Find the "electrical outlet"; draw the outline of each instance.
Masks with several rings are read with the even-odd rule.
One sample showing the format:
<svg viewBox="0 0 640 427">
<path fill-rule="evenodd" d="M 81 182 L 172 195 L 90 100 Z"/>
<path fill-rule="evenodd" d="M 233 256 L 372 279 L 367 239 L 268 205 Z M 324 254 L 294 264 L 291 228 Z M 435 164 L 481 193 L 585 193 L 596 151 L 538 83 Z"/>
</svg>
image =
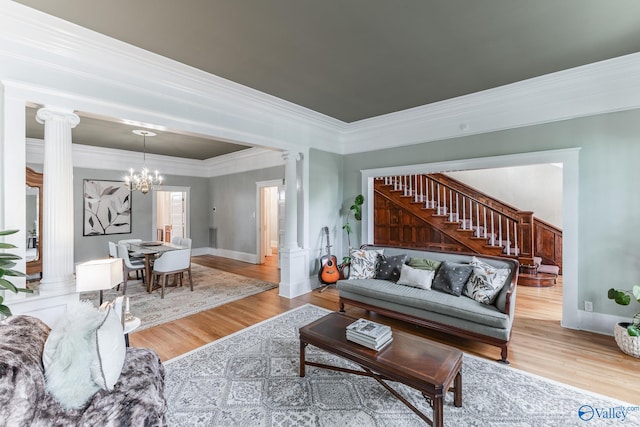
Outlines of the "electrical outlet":
<svg viewBox="0 0 640 427">
<path fill-rule="evenodd" d="M 587 312 L 593 312 L 593 303 L 590 301 L 584 301 L 584 310 Z"/>
</svg>

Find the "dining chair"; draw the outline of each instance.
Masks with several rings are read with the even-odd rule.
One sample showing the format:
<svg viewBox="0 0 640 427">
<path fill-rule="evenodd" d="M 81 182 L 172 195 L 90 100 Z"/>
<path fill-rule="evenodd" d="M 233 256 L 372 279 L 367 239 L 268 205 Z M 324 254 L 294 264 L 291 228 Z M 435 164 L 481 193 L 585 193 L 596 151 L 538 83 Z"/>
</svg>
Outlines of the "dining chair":
<svg viewBox="0 0 640 427">
<path fill-rule="evenodd" d="M 188 238 L 181 238 L 180 241 L 179 245 L 184 247 L 187 248 L 191 249 L 192 245 L 192 239 Z"/>
<path fill-rule="evenodd" d="M 191 271 L 190 253 L 190 249 L 180 249 L 178 250 L 166 251 L 158 258 L 156 260 L 153 267 L 151 284 L 155 284 L 157 279 L 161 289 L 161 299 L 163 299 L 169 275 L 178 275 L 180 287 L 182 284 L 182 273 L 186 272 L 189 276 L 190 289 L 193 291 L 193 283 Z"/>
<path fill-rule="evenodd" d="M 129 255 L 130 259 L 133 261 L 143 260 L 144 259 L 144 255 L 140 253 L 134 252 L 130 252 Z M 123 239 L 118 241 L 118 244 L 124 244 L 126 245 L 130 243 L 134 243 L 134 244 L 143 242 L 142 241 L 142 239 Z"/>
<path fill-rule="evenodd" d="M 109 257 L 112 258 L 118 258 L 117 248 L 117 244 L 115 242 L 109 241 L 108 243 L 109 253 Z"/>
<path fill-rule="evenodd" d="M 171 239 L 171 244 L 178 245 L 180 245 L 180 242 L 182 238 L 179 236 L 173 236 Z"/>
<path fill-rule="evenodd" d="M 128 249 L 126 244 L 117 244 L 118 252 L 118 257 L 123 259 L 123 264 L 124 275 L 123 286 L 123 295 L 127 294 L 126 293 L 127 283 L 130 272 L 135 270 L 136 274 L 141 273 L 143 284 L 144 280 L 145 262 L 137 260 L 133 260 L 130 258 Z"/>
</svg>

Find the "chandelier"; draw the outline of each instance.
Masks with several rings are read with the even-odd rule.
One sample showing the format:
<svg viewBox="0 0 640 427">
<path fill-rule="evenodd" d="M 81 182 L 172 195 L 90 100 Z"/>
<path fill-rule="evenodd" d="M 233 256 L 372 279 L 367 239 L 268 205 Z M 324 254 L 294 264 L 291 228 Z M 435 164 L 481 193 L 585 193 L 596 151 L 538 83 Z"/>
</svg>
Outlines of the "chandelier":
<svg viewBox="0 0 640 427">
<path fill-rule="evenodd" d="M 137 135 L 143 136 L 143 167 L 139 173 L 135 173 L 133 167 L 129 171 L 129 175 L 125 177 L 125 185 L 132 190 L 137 190 L 146 195 L 151 189 L 157 189 L 162 183 L 162 178 L 157 170 L 155 170 L 153 175 L 149 173 L 149 171 L 146 166 L 146 136 L 152 137 L 156 135 L 154 132 L 143 130 L 133 130 L 132 132 Z"/>
</svg>

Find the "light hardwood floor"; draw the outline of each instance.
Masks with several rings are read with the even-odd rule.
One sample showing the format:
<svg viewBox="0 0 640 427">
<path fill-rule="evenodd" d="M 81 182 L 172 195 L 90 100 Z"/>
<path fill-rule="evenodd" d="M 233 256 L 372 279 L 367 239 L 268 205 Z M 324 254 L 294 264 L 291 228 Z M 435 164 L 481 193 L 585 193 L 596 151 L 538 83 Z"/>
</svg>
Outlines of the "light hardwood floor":
<svg viewBox="0 0 640 427">
<path fill-rule="evenodd" d="M 518 287 L 516 314 L 509 352 L 510 366 L 540 376 L 625 401 L 640 406 L 640 360 L 626 355 L 618 349 L 613 337 L 567 329 L 560 327 L 562 283 L 552 288 Z M 315 291 L 293 299 L 282 298 L 275 289 L 174 321 L 131 334 L 130 339 L 131 345 L 137 347 L 148 347 L 157 351 L 163 361 L 173 358 L 215 340 L 294 308 L 309 303 L 332 310 L 338 310 L 338 292 L 331 288 L 322 293 Z M 499 348 L 434 332 L 348 306 L 346 312 L 356 317 L 367 317 L 403 330 L 457 347 L 465 352 L 490 360 L 499 359 Z M 213 256 L 201 256 L 192 258 L 195 263 L 273 282 L 279 282 L 279 272 L 275 263 L 271 261 L 264 265 L 255 265 Z"/>
</svg>

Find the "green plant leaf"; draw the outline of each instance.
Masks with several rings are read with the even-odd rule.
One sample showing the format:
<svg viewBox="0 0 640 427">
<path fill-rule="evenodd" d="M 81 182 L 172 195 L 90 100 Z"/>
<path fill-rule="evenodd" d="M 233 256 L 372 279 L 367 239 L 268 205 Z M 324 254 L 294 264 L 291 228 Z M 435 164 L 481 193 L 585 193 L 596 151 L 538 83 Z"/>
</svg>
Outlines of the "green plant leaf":
<svg viewBox="0 0 640 427">
<path fill-rule="evenodd" d="M 25 274 L 21 272 L 10 269 L 5 269 L 4 272 L 4 276 L 21 277 L 26 277 L 26 274 Z"/>
<path fill-rule="evenodd" d="M 23 259 L 19 256 L 14 254 L 5 253 L 1 253 L 0 256 L 0 260 L 18 260 Z"/>
<path fill-rule="evenodd" d="M 636 285 L 635 285 L 632 290 L 633 295 L 636 300 L 640 303 L 640 286 Z"/>
<path fill-rule="evenodd" d="M 364 196 L 361 194 L 357 196 L 356 196 L 354 200 L 354 203 L 359 206 L 363 204 L 364 200 Z"/>
<path fill-rule="evenodd" d="M 14 234 L 18 232 L 20 230 L 16 229 L 11 229 L 13 230 L 8 230 L 0 231 L 0 236 L 4 236 Z"/>
<path fill-rule="evenodd" d="M 18 293 L 18 290 L 15 285 L 14 285 L 6 279 L 0 278 L 0 287 L 2 287 L 6 289 L 15 293 Z"/>
<path fill-rule="evenodd" d="M 615 299 L 617 292 L 614 288 L 610 288 L 607 295 L 608 297 L 608 299 Z"/>
<path fill-rule="evenodd" d="M 1 242 L 0 243 L 0 249 L 14 249 L 18 247 L 14 245 L 9 243 Z"/>
<path fill-rule="evenodd" d="M 0 304 L 0 314 L 2 314 L 8 317 L 12 315 L 11 310 L 5 305 Z"/>
<path fill-rule="evenodd" d="M 615 302 L 621 305 L 629 305 L 631 300 L 631 296 L 623 292 L 618 292 L 615 297 Z"/>
<path fill-rule="evenodd" d="M 636 337 L 640 336 L 640 330 L 637 325 L 633 324 L 635 325 L 629 325 L 627 328 L 628 334 L 631 336 Z"/>
<path fill-rule="evenodd" d="M 346 234 L 351 234 L 352 230 L 350 225 L 349 223 L 345 223 L 343 226 L 343 229 L 348 233 Z"/>
</svg>

